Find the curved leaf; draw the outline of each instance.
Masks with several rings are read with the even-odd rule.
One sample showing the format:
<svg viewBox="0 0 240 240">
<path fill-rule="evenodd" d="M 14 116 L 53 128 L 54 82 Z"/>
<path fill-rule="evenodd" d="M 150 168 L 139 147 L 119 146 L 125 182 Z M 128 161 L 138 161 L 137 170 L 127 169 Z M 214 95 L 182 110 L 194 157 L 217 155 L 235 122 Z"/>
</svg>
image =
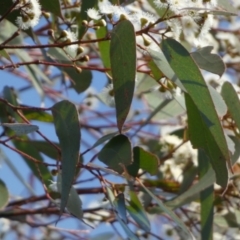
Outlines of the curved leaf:
<svg viewBox="0 0 240 240">
<path fill-rule="evenodd" d="M 92 79 L 92 72 L 88 70 L 82 70 L 82 72 L 80 73 L 75 70 L 77 69 L 71 68 L 65 68 L 64 70 L 74 82 L 75 83 L 71 82 L 71 87 L 75 89 L 75 90 L 78 94 L 83 92 L 91 85 Z"/>
<path fill-rule="evenodd" d="M 54 122 L 56 133 L 59 139 L 60 147 L 61 148 L 62 168 L 61 201 L 60 211 L 63 212 L 67 204 L 71 187 L 72 186 L 76 171 L 76 166 L 79 160 L 80 138 L 81 136 L 80 131 L 80 127 L 77 110 L 74 104 L 66 100 L 62 100 L 64 101 L 59 102 L 52 107 L 52 113 L 54 118 Z"/>
<path fill-rule="evenodd" d="M 172 39 L 162 40 L 163 52 L 170 65 L 188 92 L 185 96 L 189 100 L 186 102 L 189 119 L 191 117 L 191 123 L 189 126 L 192 130 L 189 136 L 192 143 L 195 148 L 202 148 L 206 150 L 210 158 L 213 167 L 216 173 L 217 183 L 223 187 L 226 187 L 228 182 L 228 172 L 226 163 L 230 164 L 230 158 L 228 148 L 224 134 L 210 94 L 207 86 L 198 67 L 187 50 L 178 42 Z"/>
<path fill-rule="evenodd" d="M 227 104 L 228 110 L 236 125 L 239 130 L 240 130 L 240 101 L 238 95 L 235 90 L 231 83 L 227 82 L 225 82 L 222 87 L 221 93 L 226 104 Z"/>
<path fill-rule="evenodd" d="M 222 59 L 219 55 L 211 53 L 211 52 L 213 48 L 212 46 L 206 46 L 196 51 L 191 53 L 191 55 L 199 67 L 200 68 L 205 70 L 216 74 L 220 76 L 222 76 L 225 71 L 225 65 Z"/>
<path fill-rule="evenodd" d="M 114 98 L 115 98 L 116 110 L 117 123 L 120 134 L 127 116 L 130 109 L 131 104 L 133 96 L 135 83 L 136 65 L 136 42 L 134 28 L 131 22 L 127 20 L 123 20 L 113 30 L 111 35 L 110 54 L 111 67 L 113 80 Z"/>
<path fill-rule="evenodd" d="M 141 228 L 147 232 L 151 231 L 150 230 L 150 223 L 145 212 L 143 207 L 137 196 L 135 192 L 131 191 L 129 193 L 130 197 L 130 201 L 129 204 L 131 205 L 127 206 L 127 208 L 128 211 L 131 216 Z"/>
<path fill-rule="evenodd" d="M 181 230 L 185 233 L 186 237 L 185 239 L 193 239 L 195 240 L 194 236 L 190 233 L 183 221 L 169 208 L 157 197 L 146 187 L 139 181 L 138 181 L 143 188 L 152 198 L 158 205 L 161 210 L 170 216 L 175 223 L 179 226 Z"/>
<path fill-rule="evenodd" d="M 111 168 L 121 174 L 124 170 L 124 166 L 131 164 L 132 160 L 132 155 L 131 144 L 127 136 L 121 134 L 112 138 L 101 150 L 98 155 L 99 160 L 101 161 Z"/>
<path fill-rule="evenodd" d="M 8 190 L 4 182 L 0 179 L 0 194 L 1 192 L 0 197 L 0 209 L 2 209 L 8 204 L 9 196 Z"/>
</svg>

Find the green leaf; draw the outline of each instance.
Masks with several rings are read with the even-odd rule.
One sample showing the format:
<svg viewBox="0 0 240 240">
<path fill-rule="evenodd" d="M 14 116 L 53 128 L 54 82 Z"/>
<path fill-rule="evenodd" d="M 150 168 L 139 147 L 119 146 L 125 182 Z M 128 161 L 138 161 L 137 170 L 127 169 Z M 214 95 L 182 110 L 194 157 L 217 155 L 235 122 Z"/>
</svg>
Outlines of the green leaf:
<svg viewBox="0 0 240 240">
<path fill-rule="evenodd" d="M 228 171 L 226 165 L 226 161 L 223 159 L 225 158 L 221 150 L 209 130 L 209 127 L 206 125 L 204 117 L 205 117 L 197 108 L 188 94 L 185 94 L 185 98 L 186 102 L 188 119 L 188 134 L 191 142 L 195 148 L 200 148 L 204 149 L 209 157 L 209 159 L 216 174 L 216 179 L 217 183 L 223 187 L 226 187 L 228 183 Z M 204 160 L 208 162 L 208 159 Z"/>
<path fill-rule="evenodd" d="M 131 191 L 129 191 L 130 200 L 129 205 L 127 208 L 128 211 L 131 216 L 142 229 L 147 232 L 150 232 L 150 223 L 145 212 L 143 207 L 137 196 L 135 192 Z"/>
<path fill-rule="evenodd" d="M 14 65 L 14 64 L 11 59 L 9 54 L 8 53 L 5 49 L 1 49 L 3 50 L 0 50 L 0 56 L 1 56 L 7 59 L 8 60 Z"/>
<path fill-rule="evenodd" d="M 99 160 L 101 161 L 112 169 L 118 172 L 118 173 L 122 173 L 124 170 L 124 166 L 131 164 L 132 160 L 132 153 L 130 140 L 124 135 L 120 134 L 120 135 L 113 137 L 101 150 L 98 155 Z"/>
<path fill-rule="evenodd" d="M 216 74 L 220 76 L 221 77 L 225 71 L 225 65 L 222 59 L 219 55 L 215 54 L 212 54 L 211 52 L 213 48 L 212 46 L 207 46 L 202 48 L 201 48 L 196 51 L 191 53 L 191 55 L 192 57 L 199 67 L 200 68 L 205 70 Z"/>
<path fill-rule="evenodd" d="M 82 70 L 82 72 L 80 73 L 75 70 L 77 69 L 71 68 L 65 68 L 64 70 L 74 82 L 75 83 L 71 82 L 71 87 L 75 89 L 75 90 L 78 94 L 83 92 L 91 85 L 92 77 L 92 72 L 88 70 Z"/>
<path fill-rule="evenodd" d="M 148 49 L 148 51 L 153 60 L 156 65 L 165 76 L 173 82 L 180 88 L 184 91 L 186 92 L 186 90 L 185 88 L 179 79 L 176 75 L 171 66 L 170 66 L 168 61 L 161 48 L 159 47 L 158 51 L 150 49 Z"/>
<path fill-rule="evenodd" d="M 66 207 L 69 212 L 74 216 L 81 220 L 82 220 L 83 216 L 82 206 L 82 202 L 75 188 L 73 187 L 71 187 L 70 190 Z M 57 187 L 60 194 L 62 195 L 62 175 L 63 174 L 59 173 L 57 179 Z"/>
<path fill-rule="evenodd" d="M 15 132 L 15 134 L 19 136 L 28 134 L 38 130 L 39 128 L 38 126 L 24 123 L 3 123 L 0 125 L 7 127 L 11 129 Z"/>
<path fill-rule="evenodd" d="M 195 239 L 192 234 L 191 234 L 182 220 L 169 208 L 157 197 L 146 187 L 139 181 L 140 184 L 144 189 L 152 198 L 158 205 L 161 210 L 165 213 L 169 215 L 172 219 L 180 228 L 186 235 L 186 238 L 184 239 Z"/>
<path fill-rule="evenodd" d="M 31 145 L 37 149 L 38 151 L 55 160 L 58 160 L 59 156 L 58 152 L 57 151 L 52 145 L 45 141 L 35 140 L 31 140 L 30 142 L 29 140 L 29 145 Z M 57 146 L 60 146 L 56 143 L 53 143 Z"/>
<path fill-rule="evenodd" d="M 118 221 L 124 230 L 127 235 L 129 239 L 134 240 L 139 240 L 129 228 L 127 224 L 124 222 L 122 220 L 119 216 L 120 215 L 116 214 L 116 217 Z M 106 187 L 108 198 L 112 206 L 112 208 L 116 209 L 115 198 L 115 197 L 112 191 L 109 187 Z"/>
<path fill-rule="evenodd" d="M 111 67 L 113 80 L 114 98 L 115 98 L 116 110 L 117 123 L 120 134 L 127 116 L 130 109 L 131 104 L 133 96 L 135 83 L 136 65 L 136 43 L 134 27 L 130 21 L 124 20 L 119 23 L 113 30 L 111 35 L 110 54 Z"/>
<path fill-rule="evenodd" d="M 62 16 L 61 11 L 60 3 L 59 0 L 40 0 L 40 4 L 41 4 L 43 10 L 53 13 L 60 17 Z"/>
<path fill-rule="evenodd" d="M 125 198 L 123 193 L 121 193 L 117 195 L 114 201 L 114 204 L 116 208 L 117 212 L 117 213 L 122 220 L 123 222 L 127 224 L 128 222 L 126 208 L 125 202 Z"/>
<path fill-rule="evenodd" d="M 75 176 L 76 170 L 76 166 L 79 160 L 80 138 L 81 137 L 80 130 L 80 126 L 78 118 L 78 113 L 75 105 L 67 100 L 62 101 L 57 103 L 52 107 L 52 112 L 54 119 L 54 123 L 57 136 L 58 136 L 61 150 L 62 167 L 62 171 L 61 202 L 60 211 L 63 212 L 67 204 L 70 191 Z"/>
<path fill-rule="evenodd" d="M 36 112 L 36 111 L 29 109 L 25 110 L 24 108 L 24 116 L 29 120 L 35 120 L 43 122 L 51 123 L 53 122 L 53 118 L 51 114 L 41 111 Z"/>
<path fill-rule="evenodd" d="M 139 169 L 142 169 L 146 171 L 152 175 L 154 175 L 156 174 L 158 170 L 159 160 L 157 156 L 147 151 L 140 147 L 137 146 L 133 148 L 133 163 L 127 167 L 128 172 L 131 176 L 136 177 Z"/>
<path fill-rule="evenodd" d="M 109 140 L 118 134 L 118 132 L 115 132 L 107 134 L 100 138 L 95 142 L 91 148 L 91 149 L 96 147 L 100 145 L 106 141 Z"/>
<path fill-rule="evenodd" d="M 9 193 L 7 188 L 4 182 L 0 179 L 0 194 L 1 192 L 0 197 L 0 210 L 4 208 L 8 203 L 9 199 Z"/>
<path fill-rule="evenodd" d="M 53 179 L 48 169 L 45 165 L 41 164 L 37 164 L 28 158 L 24 156 L 22 156 L 25 161 L 32 171 L 35 176 L 41 181 L 43 180 L 44 184 L 47 185 L 49 184 L 49 180 Z M 29 147 L 28 141 L 29 143 L 29 139 L 27 136 L 23 136 L 22 135 L 21 140 L 14 140 L 13 143 L 18 150 L 23 152 L 36 159 L 42 162 L 44 162 L 43 158 L 37 150 L 37 149 L 33 147 Z"/>
<path fill-rule="evenodd" d="M 238 129 L 240 130 L 240 103 L 238 95 L 231 83 L 225 81 L 222 87 L 221 93 L 226 104 L 227 104 L 228 110 Z"/>
<path fill-rule="evenodd" d="M 217 183 L 223 187 L 226 187 L 228 182 L 228 173 L 226 163 L 230 164 L 230 158 L 228 148 L 224 134 L 210 94 L 207 86 L 198 67 L 186 49 L 178 42 L 172 39 L 162 40 L 163 52 L 170 65 L 186 89 L 189 95 L 184 95 L 189 99 L 185 102 L 188 103 L 187 109 L 188 115 L 192 122 L 188 125 L 192 130 L 189 136 L 194 148 L 204 148 L 208 153 L 217 177 Z M 193 114 L 194 111 L 196 115 Z"/>
<path fill-rule="evenodd" d="M 105 68 L 110 68 L 111 66 L 109 55 L 110 53 L 110 41 L 108 40 L 104 41 L 99 41 L 98 43 L 99 51 L 101 56 L 100 60 L 101 59 Z M 96 31 L 96 36 L 98 39 L 103 38 L 107 36 L 108 32 L 107 26 L 105 27 L 101 27 L 97 30 Z"/>
<path fill-rule="evenodd" d="M 201 239 L 212 240 L 213 238 L 213 232 L 214 206 L 214 190 L 213 183 L 212 185 L 205 189 L 200 192 L 201 220 Z M 210 168 L 211 170 L 211 165 L 206 161 L 205 161 L 207 157 L 204 151 L 200 149 L 198 152 L 198 161 L 199 177 L 200 179 L 204 177 L 204 176 Z"/>
<path fill-rule="evenodd" d="M 63 68 L 61 67 L 57 67 L 62 71 L 63 71 L 70 77 L 73 82 L 71 83 L 71 87 L 75 89 L 77 93 L 79 93 L 83 92 L 91 85 L 92 77 L 92 72 L 88 70 L 82 70 L 82 72 L 81 73 L 77 71 L 74 67 L 67 67 Z M 62 49 L 58 48 L 50 48 L 47 53 L 47 54 L 50 58 L 50 61 L 55 61 L 63 63 L 72 65 L 72 63 L 66 54 Z"/>
</svg>

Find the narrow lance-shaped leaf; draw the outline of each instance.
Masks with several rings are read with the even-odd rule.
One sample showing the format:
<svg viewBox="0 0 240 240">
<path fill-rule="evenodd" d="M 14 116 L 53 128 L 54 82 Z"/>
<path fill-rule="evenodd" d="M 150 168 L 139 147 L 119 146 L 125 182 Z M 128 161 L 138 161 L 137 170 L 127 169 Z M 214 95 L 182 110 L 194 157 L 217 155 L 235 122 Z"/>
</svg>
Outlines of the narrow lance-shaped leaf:
<svg viewBox="0 0 240 240">
<path fill-rule="evenodd" d="M 143 188 L 152 198 L 158 205 L 161 210 L 170 216 L 175 223 L 178 224 L 178 225 L 183 232 L 185 233 L 186 237 L 185 239 L 193 239 L 195 240 L 194 236 L 190 233 L 183 221 L 170 209 L 157 197 L 146 187 L 140 182 L 142 181 L 138 181 Z"/>
<path fill-rule="evenodd" d="M 133 96 L 135 83 L 136 65 L 136 42 L 134 28 L 131 22 L 127 20 L 123 20 L 113 30 L 111 35 L 110 54 L 111 68 L 112 72 L 114 95 L 116 107 L 116 111 L 117 123 L 120 134 L 127 116 L 130 109 L 131 104 Z"/>
<path fill-rule="evenodd" d="M 200 191 L 200 196 L 201 216 L 201 239 L 212 240 L 213 238 L 213 230 L 214 202 L 214 191 L 213 184 L 201 192 Z M 198 161 L 199 177 L 200 179 L 204 177 L 204 176 L 210 168 L 211 170 L 211 165 L 207 162 L 205 161 L 208 156 L 207 156 L 203 150 L 199 150 L 198 153 Z"/>
<path fill-rule="evenodd" d="M 130 198 L 129 206 L 127 206 L 127 209 L 132 218 L 136 221 L 137 224 L 147 232 L 151 231 L 150 230 L 150 223 L 145 212 L 143 207 L 137 196 L 135 192 L 131 191 L 129 192 Z"/>
<path fill-rule="evenodd" d="M 52 113 L 53 113 L 55 129 L 59 140 L 61 150 L 62 164 L 62 168 L 61 197 L 61 204 L 60 209 L 62 213 L 67 204 L 70 191 L 75 176 L 76 170 L 76 166 L 78 162 L 79 158 L 80 140 L 81 135 L 80 134 L 80 127 L 79 123 L 77 110 L 74 104 L 66 100 L 62 100 L 64 101 L 59 102 L 52 107 Z"/>
<path fill-rule="evenodd" d="M 230 165 L 230 157 L 224 133 L 217 114 L 208 88 L 198 67 L 187 50 L 178 42 L 172 39 L 167 39 L 162 41 L 163 52 L 167 60 L 179 79 L 186 89 L 189 95 L 185 95 L 192 99 L 193 103 L 199 112 L 202 124 L 200 125 L 204 127 L 205 141 L 196 139 L 196 133 L 190 135 L 190 140 L 195 148 L 202 148 L 211 153 L 210 159 L 217 176 L 217 183 L 226 188 L 228 181 L 228 175 L 226 162 Z M 201 137 L 203 134 L 200 128 L 198 131 Z M 208 141 L 210 135 L 212 141 Z M 187 114 L 191 114 L 190 110 Z M 217 148 L 218 152 L 214 152 Z M 196 130 L 197 126 L 193 129 Z"/>
<path fill-rule="evenodd" d="M 238 95 L 235 90 L 231 83 L 227 82 L 225 82 L 222 87 L 221 93 L 226 104 L 227 104 L 228 110 L 236 125 L 239 130 L 240 130 L 240 101 Z"/>
</svg>

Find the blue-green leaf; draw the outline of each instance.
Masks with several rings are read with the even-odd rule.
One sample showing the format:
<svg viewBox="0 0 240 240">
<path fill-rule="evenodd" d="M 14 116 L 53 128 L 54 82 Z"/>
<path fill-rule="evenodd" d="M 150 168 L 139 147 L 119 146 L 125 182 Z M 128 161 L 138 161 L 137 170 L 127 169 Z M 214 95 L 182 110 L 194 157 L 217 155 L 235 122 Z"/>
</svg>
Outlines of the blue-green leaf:
<svg viewBox="0 0 240 240">
<path fill-rule="evenodd" d="M 192 122 L 188 124 L 191 129 L 189 136 L 194 148 L 203 148 L 207 153 L 216 174 L 217 179 L 217 183 L 223 187 L 226 187 L 228 182 L 228 177 L 227 162 L 230 167 L 230 159 L 228 147 L 226 141 L 221 124 L 216 111 L 208 88 L 198 67 L 187 50 L 178 42 L 172 39 L 167 39 L 162 41 L 163 52 L 171 67 L 186 89 L 188 94 L 185 94 L 188 116 L 191 121 Z"/>
<path fill-rule="evenodd" d="M 54 118 L 54 122 L 56 133 L 59 139 L 60 147 L 61 148 L 62 168 L 61 205 L 60 209 L 62 213 L 67 204 L 71 187 L 72 186 L 76 171 L 76 166 L 79 160 L 80 140 L 81 135 L 80 132 L 80 126 L 78 118 L 78 113 L 76 108 L 74 104 L 66 100 L 62 100 L 64 101 L 59 102 L 52 107 L 52 113 Z"/>
<path fill-rule="evenodd" d="M 131 144 L 127 136 L 121 134 L 112 138 L 102 149 L 99 153 L 98 156 L 99 160 L 101 161 L 111 168 L 119 173 L 121 173 L 124 171 L 124 167 L 132 163 L 132 153 Z"/>
<path fill-rule="evenodd" d="M 145 212 L 143 207 L 137 196 L 135 192 L 131 191 L 129 192 L 130 198 L 129 206 L 127 206 L 127 209 L 129 213 L 131 216 L 141 228 L 147 232 L 151 231 L 150 230 L 150 223 Z"/>
<path fill-rule="evenodd" d="M 113 30 L 111 35 L 110 54 L 111 68 L 112 72 L 114 95 L 116 107 L 116 111 L 117 123 L 120 134 L 127 116 L 130 109 L 131 104 L 133 96 L 135 83 L 136 65 L 136 42 L 134 28 L 131 22 L 127 20 L 123 20 Z"/>
</svg>

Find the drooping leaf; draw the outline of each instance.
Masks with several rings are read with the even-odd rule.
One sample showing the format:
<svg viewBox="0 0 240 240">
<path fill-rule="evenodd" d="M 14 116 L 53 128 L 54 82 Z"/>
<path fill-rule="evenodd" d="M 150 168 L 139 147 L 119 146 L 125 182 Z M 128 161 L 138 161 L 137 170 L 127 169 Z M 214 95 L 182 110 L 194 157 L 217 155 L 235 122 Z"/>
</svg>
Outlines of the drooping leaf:
<svg viewBox="0 0 240 240">
<path fill-rule="evenodd" d="M 209 130 L 209 127 L 206 125 L 204 117 L 205 117 L 197 108 L 188 94 L 185 94 L 185 98 L 186 102 L 188 119 L 188 129 L 189 133 L 188 134 L 192 144 L 196 148 L 203 148 L 209 157 L 206 161 L 210 161 L 214 170 L 216 174 L 216 179 L 218 184 L 226 188 L 228 181 L 228 170 L 227 170 L 225 158 L 221 150 Z M 208 119 L 210 128 L 212 127 L 211 125 L 212 123 Z"/>
<path fill-rule="evenodd" d="M 162 40 L 163 52 L 168 62 L 188 92 L 184 97 L 189 99 L 187 108 L 188 112 L 188 117 L 190 117 L 192 122 L 191 127 L 193 131 L 189 136 L 194 148 L 202 148 L 208 151 L 208 156 L 210 153 L 210 160 L 216 173 L 217 179 L 217 183 L 226 188 L 228 181 L 228 173 L 226 163 L 230 164 L 230 158 L 228 148 L 224 134 L 210 94 L 207 86 L 198 67 L 186 49 L 178 42 L 172 39 Z M 196 133 L 200 134 L 202 138 L 197 139 L 198 135 Z M 194 116 L 193 111 L 197 114 L 198 118 Z M 196 123 L 201 125 L 197 129 Z"/>
<path fill-rule="evenodd" d="M 144 209 L 135 192 L 131 191 L 129 193 L 130 199 L 129 206 L 127 206 L 127 209 L 132 218 L 133 218 L 140 227 L 141 228 L 147 232 L 150 232 L 150 223 L 148 219 Z"/>
<path fill-rule="evenodd" d="M 127 224 L 128 222 L 126 208 L 125 202 L 125 198 L 123 193 L 118 194 L 115 198 L 114 203 L 114 204 L 116 208 L 117 212 L 117 213 L 124 223 Z"/>
<path fill-rule="evenodd" d="M 1 125 L 9 128 L 13 130 L 16 134 L 17 135 L 19 136 L 28 134 L 38 130 L 40 128 L 36 125 L 34 125 L 23 123 L 2 123 Z"/>
<path fill-rule="evenodd" d="M 124 135 L 120 134 L 120 135 L 113 137 L 101 150 L 98 155 L 99 160 L 101 161 L 109 167 L 121 174 L 124 170 L 124 166 L 128 166 L 132 161 L 132 155 L 131 144 L 128 138 Z"/>
<path fill-rule="evenodd" d="M 80 127 L 77 110 L 74 104 L 66 100 L 56 103 L 52 108 L 52 113 L 54 118 L 54 122 L 56 133 L 58 137 L 61 150 L 62 176 L 61 193 L 62 191 L 61 198 L 61 202 L 60 211 L 63 212 L 67 204 L 69 196 L 70 191 L 72 186 L 76 171 L 76 166 L 79 160 L 80 138 L 81 136 L 80 131 Z"/>
<path fill-rule="evenodd" d="M 0 179 L 0 194 L 1 192 L 0 197 L 0 209 L 2 209 L 8 204 L 9 198 L 9 193 L 7 188 L 4 182 Z"/>
<path fill-rule="evenodd" d="M 231 83 L 227 82 L 225 82 L 222 87 L 221 93 L 226 104 L 227 104 L 228 110 L 238 129 L 240 130 L 240 101 L 238 95 L 235 90 Z"/>
<path fill-rule="evenodd" d="M 182 82 L 180 81 L 178 77 L 173 70 L 171 66 L 170 66 L 168 61 L 161 48 L 159 47 L 158 51 L 150 49 L 148 49 L 148 51 L 153 60 L 156 65 L 165 76 L 173 82 L 180 88 L 184 91 L 186 92 L 186 91 L 185 87 L 184 87 Z"/>
<path fill-rule="evenodd" d="M 127 235 L 129 239 L 134 240 L 139 240 L 135 234 L 131 231 L 126 223 L 122 221 L 121 217 L 117 214 L 116 214 L 116 217 L 118 221 L 124 230 Z M 115 212 L 117 213 L 115 199 L 115 197 L 112 191 L 109 187 L 106 187 L 108 198 L 111 204 L 113 209 L 115 209 Z"/>
<path fill-rule="evenodd" d="M 217 113 L 220 118 L 222 118 L 227 112 L 227 106 L 224 101 L 220 93 L 210 85 L 208 85 L 208 88 L 212 99 Z"/>
<path fill-rule="evenodd" d="M 59 0 L 50 0 L 52 1 L 46 0 L 40 0 L 40 4 L 41 4 L 43 10 L 53 13 L 60 17 L 62 16 L 61 11 L 60 3 Z"/>
<path fill-rule="evenodd" d="M 216 74 L 220 76 L 221 77 L 225 71 L 225 65 L 222 59 L 219 55 L 211 53 L 211 52 L 213 48 L 212 46 L 207 46 L 202 48 L 201 48 L 196 51 L 191 53 L 191 55 L 199 67 L 200 68 L 205 70 Z"/>
<path fill-rule="evenodd" d="M 29 167 L 32 171 L 35 176 L 41 181 L 43 180 L 44 184 L 47 185 L 48 185 L 52 177 L 47 167 L 44 165 L 40 163 L 38 164 L 34 163 L 32 160 L 25 156 L 22 156 L 25 161 Z M 29 139 L 27 136 L 23 136 L 22 135 L 21 140 L 14 140 L 13 143 L 18 150 L 25 153 L 30 156 L 39 161 L 44 162 L 44 161 L 41 155 L 36 148 L 32 147 L 29 147 L 28 141 L 29 143 Z"/>
<path fill-rule="evenodd" d="M 198 198 L 199 198 L 199 193 L 210 186 L 216 181 L 216 177 L 213 169 L 211 168 L 210 168 L 199 181 L 188 189 L 187 191 L 173 199 L 167 202 L 166 203 L 167 206 L 171 208 L 177 208 L 190 202 Z M 231 139 L 234 141 L 235 145 L 235 151 L 232 157 L 232 164 L 233 164 L 239 159 L 240 151 L 240 140 L 237 138 L 235 137 Z"/>
<path fill-rule="evenodd" d="M 29 146 L 31 146 L 35 147 L 38 151 L 55 160 L 58 160 L 59 156 L 57 150 L 51 145 L 47 142 L 46 141 L 36 140 L 32 140 L 29 142 Z M 56 143 L 54 143 L 55 145 L 59 147 L 60 146 Z"/>
<path fill-rule="evenodd" d="M 70 190 L 66 207 L 69 212 L 74 216 L 81 220 L 82 220 L 83 216 L 82 206 L 82 202 L 75 188 L 73 187 L 71 187 Z M 59 173 L 57 179 L 57 187 L 58 191 L 62 196 L 62 175 L 63 174 Z"/>
<path fill-rule="evenodd" d="M 201 220 L 201 239 L 204 239 L 209 240 L 213 239 L 213 232 L 214 206 L 214 191 L 213 184 L 207 188 L 203 190 L 200 192 Z M 204 176 L 211 167 L 211 166 L 208 161 L 206 161 L 207 156 L 206 155 L 204 151 L 200 149 L 198 152 L 198 161 L 199 177 L 200 179 L 204 177 Z"/>
<path fill-rule="evenodd" d="M 157 204 L 162 211 L 170 216 L 174 222 L 178 225 L 181 230 L 185 233 L 186 237 L 185 239 L 193 239 L 195 240 L 194 236 L 190 233 L 183 221 L 168 207 L 157 197 L 146 187 L 140 182 L 142 181 L 138 181 L 140 184 L 144 189 L 152 198 Z"/>
<path fill-rule="evenodd" d="M 157 156 L 147 151 L 140 147 L 137 146 L 133 148 L 133 159 L 134 159 L 132 164 L 128 166 L 127 167 L 128 172 L 131 176 L 136 177 L 139 169 L 142 169 L 146 171 L 152 175 L 154 175 L 157 173 L 158 169 L 159 161 Z"/>
<path fill-rule="evenodd" d="M 109 55 L 110 53 L 110 41 L 108 40 L 104 41 L 99 41 L 98 43 L 99 51 L 101 55 L 101 59 L 105 68 L 109 68 L 111 67 Z M 106 37 L 108 33 L 107 26 L 105 27 L 101 27 L 97 30 L 96 31 L 96 36 L 98 39 Z"/>
<path fill-rule="evenodd" d="M 116 106 L 116 110 L 117 124 L 120 134 L 127 116 L 130 109 L 131 104 L 133 96 L 135 83 L 136 65 L 136 42 L 134 28 L 131 22 L 127 20 L 123 20 L 113 30 L 111 35 L 110 54 L 111 68 L 113 80 L 114 97 Z"/>
</svg>

